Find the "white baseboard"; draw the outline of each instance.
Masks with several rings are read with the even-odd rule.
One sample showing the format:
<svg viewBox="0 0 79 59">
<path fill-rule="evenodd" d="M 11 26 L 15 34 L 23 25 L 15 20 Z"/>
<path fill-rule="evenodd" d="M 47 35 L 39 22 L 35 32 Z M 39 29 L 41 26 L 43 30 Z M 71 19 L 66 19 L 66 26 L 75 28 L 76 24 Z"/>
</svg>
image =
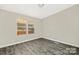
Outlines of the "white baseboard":
<svg viewBox="0 0 79 59">
<path fill-rule="evenodd" d="M 61 41 L 56 39 L 54 39 L 47 37 L 42 37 L 49 40 L 58 42 L 69 45 L 76 47 L 78 47 L 79 49 L 79 45 L 74 44 L 66 42 Z"/>
<path fill-rule="evenodd" d="M 38 38 L 32 38 L 27 40 L 19 41 L 11 43 L 6 44 L 4 45 L 0 45 L 0 48 L 2 48 L 14 45 L 26 42 L 34 40 L 39 38 L 41 37 L 36 37 Z"/>
<path fill-rule="evenodd" d="M 38 38 L 34 38 L 27 40 L 25 40 L 20 42 L 10 43 L 12 44 L 1 45 L 0 48 L 1 48 L 13 45 L 18 44 L 25 42 L 31 41 L 37 39 L 41 37 L 36 37 Z M 79 49 L 79 45 L 73 44 L 66 42 L 65 42 L 58 40 L 47 37 L 43 37 L 42 38 L 44 38 L 49 40 L 58 42 L 69 45 L 76 47 L 78 47 Z"/>
</svg>

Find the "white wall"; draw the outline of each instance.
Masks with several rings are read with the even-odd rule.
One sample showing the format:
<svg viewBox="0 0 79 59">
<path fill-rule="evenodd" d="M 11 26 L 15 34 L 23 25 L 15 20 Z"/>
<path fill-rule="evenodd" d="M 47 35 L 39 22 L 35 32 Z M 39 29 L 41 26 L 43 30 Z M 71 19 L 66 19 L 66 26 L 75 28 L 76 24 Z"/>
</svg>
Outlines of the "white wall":
<svg viewBox="0 0 79 59">
<path fill-rule="evenodd" d="M 31 40 L 36 39 L 41 37 L 46 38 L 57 41 L 67 44 L 68 44 L 79 47 L 79 5 L 75 5 L 77 6 L 74 6 L 63 11 L 56 14 L 50 16 L 42 20 L 41 21 L 35 18 L 25 16 L 20 14 L 9 12 L 2 10 L 0 10 L 0 48 L 3 47 L 19 43 L 25 42 Z M 33 34 L 18 36 L 16 34 L 16 29 L 17 29 L 16 25 L 16 21 L 20 16 L 26 18 L 26 19 L 28 22 L 29 23 L 33 23 L 35 28 L 35 33 Z"/>
<path fill-rule="evenodd" d="M 50 16 L 44 19 L 43 22 L 43 37 L 45 38 L 49 38 L 47 39 L 58 41 L 63 43 L 68 44 L 79 47 L 79 5 L 75 5 L 77 6 L 74 6 L 65 10 L 58 13 Z"/>
<path fill-rule="evenodd" d="M 40 24 L 41 23 L 40 20 L 30 17 L 25 16 L 20 14 L 10 12 L 2 10 L 0 10 L 0 48 L 3 47 L 15 44 L 28 41 L 31 40 L 39 38 L 40 36 L 41 31 Z M 29 23 L 29 21 L 34 24 L 35 29 L 35 33 L 33 34 L 27 35 L 17 36 L 16 33 L 17 26 L 16 28 L 17 23 L 16 25 L 16 20 L 19 19 L 17 18 L 21 16 L 22 18 L 22 16 L 26 18 L 26 21 L 27 19 Z"/>
</svg>

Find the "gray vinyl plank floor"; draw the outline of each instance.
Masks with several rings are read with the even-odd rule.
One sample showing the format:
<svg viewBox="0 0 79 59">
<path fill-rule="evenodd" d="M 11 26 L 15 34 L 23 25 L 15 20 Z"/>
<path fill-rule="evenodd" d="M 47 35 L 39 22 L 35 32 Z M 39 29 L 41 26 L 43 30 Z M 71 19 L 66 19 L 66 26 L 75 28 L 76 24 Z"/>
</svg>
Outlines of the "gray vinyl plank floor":
<svg viewBox="0 0 79 59">
<path fill-rule="evenodd" d="M 0 55 L 79 55 L 79 48 L 71 46 L 57 42 L 48 40 L 43 38 L 38 38 L 40 39 L 37 39 L 30 41 L 18 44 L 10 46 L 4 48 L 0 48 Z"/>
</svg>

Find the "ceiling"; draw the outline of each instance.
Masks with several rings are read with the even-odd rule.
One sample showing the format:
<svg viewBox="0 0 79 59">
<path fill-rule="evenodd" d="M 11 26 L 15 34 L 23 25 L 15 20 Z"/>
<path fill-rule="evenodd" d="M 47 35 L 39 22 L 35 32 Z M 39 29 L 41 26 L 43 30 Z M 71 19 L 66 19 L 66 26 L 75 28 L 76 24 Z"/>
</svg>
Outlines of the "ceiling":
<svg viewBox="0 0 79 59">
<path fill-rule="evenodd" d="M 37 6 L 40 4 L 0 4 L 0 9 L 3 9 L 9 11 L 18 13 L 23 14 L 27 16 L 29 16 L 37 18 L 42 19 L 49 16 L 54 14 L 65 9 L 70 7 L 74 5 L 70 4 L 45 4 L 45 5 L 41 7 Z"/>
</svg>

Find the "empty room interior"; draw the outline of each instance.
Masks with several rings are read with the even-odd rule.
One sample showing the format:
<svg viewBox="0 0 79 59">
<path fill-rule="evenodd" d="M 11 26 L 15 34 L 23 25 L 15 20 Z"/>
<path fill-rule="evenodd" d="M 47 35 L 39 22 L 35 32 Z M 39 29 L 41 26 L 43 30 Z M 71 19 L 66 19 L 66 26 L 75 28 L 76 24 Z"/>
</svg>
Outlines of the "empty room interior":
<svg viewBox="0 0 79 59">
<path fill-rule="evenodd" d="M 0 4 L 0 55 L 79 55 L 79 5 L 77 4 Z"/>
</svg>

